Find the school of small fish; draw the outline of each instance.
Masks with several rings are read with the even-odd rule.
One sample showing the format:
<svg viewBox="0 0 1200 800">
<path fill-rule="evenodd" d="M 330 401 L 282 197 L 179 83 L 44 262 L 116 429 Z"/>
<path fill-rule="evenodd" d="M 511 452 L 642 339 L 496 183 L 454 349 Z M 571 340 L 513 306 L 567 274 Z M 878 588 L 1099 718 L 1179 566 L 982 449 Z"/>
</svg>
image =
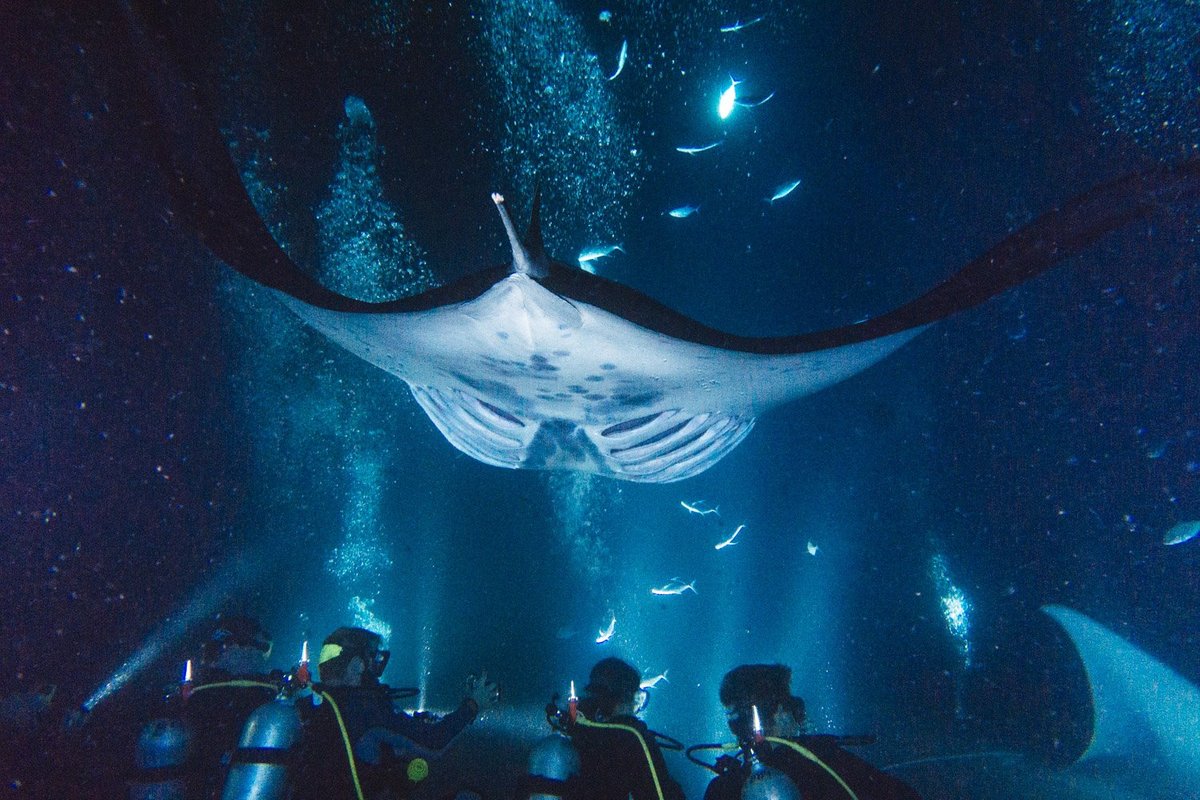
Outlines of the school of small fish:
<svg viewBox="0 0 1200 800">
<path fill-rule="evenodd" d="M 742 88 L 748 81 L 730 76 L 728 85 L 718 94 L 717 115 L 723 121 L 729 119 L 737 108 L 751 109 L 762 105 L 776 96 L 774 90 L 763 94 L 748 93 Z M 595 274 L 598 261 L 616 251 L 624 252 L 619 245 L 603 245 L 582 251 L 578 259 L 580 267 L 588 272 Z M 766 20 L 762 15 L 744 19 L 740 18 L 717 27 L 721 34 L 736 34 L 758 25 Z M 765 201 L 772 205 L 789 196 L 802 185 L 802 179 L 797 178 L 779 184 Z M 604 74 L 606 80 L 613 81 L 622 73 L 628 61 L 630 48 L 628 39 L 623 39 L 616 58 L 616 66 L 612 74 Z M 675 150 L 682 154 L 694 156 L 714 150 L 724 143 L 724 138 L 706 144 L 677 146 Z M 681 220 L 687 219 L 699 213 L 700 203 L 690 203 L 674 207 L 664 212 L 671 218 Z M 614 24 L 614 13 L 608 9 L 599 12 L 598 21 L 607 24 Z"/>
</svg>

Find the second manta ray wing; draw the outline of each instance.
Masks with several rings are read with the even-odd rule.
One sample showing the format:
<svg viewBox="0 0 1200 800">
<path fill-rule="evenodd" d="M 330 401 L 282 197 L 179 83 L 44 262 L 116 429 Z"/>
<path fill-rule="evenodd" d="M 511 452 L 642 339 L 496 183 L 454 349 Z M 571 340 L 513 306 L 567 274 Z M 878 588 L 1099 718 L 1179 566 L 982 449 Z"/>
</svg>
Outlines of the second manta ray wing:
<svg viewBox="0 0 1200 800">
<path fill-rule="evenodd" d="M 756 338 L 736 336 L 707 327 L 634 290 L 548 258 L 542 246 L 537 197 L 528 234 L 520 241 L 499 197 L 495 198 L 512 248 L 512 262 L 421 294 L 385 303 L 369 303 L 330 292 L 292 262 L 272 238 L 252 205 L 221 135 L 193 83 L 176 74 L 173 62 L 161 52 L 161 37 L 146 33 L 135 15 L 129 16 L 132 45 L 147 76 L 147 91 L 130 97 L 147 102 L 139 129 L 167 174 L 175 217 L 189 225 L 215 255 L 242 274 L 276 291 L 303 320 L 349 351 L 405 380 L 432 421 L 453 445 L 478 460 L 504 467 L 577 470 L 644 482 L 669 482 L 693 476 L 715 464 L 747 435 L 760 413 L 845 379 L 887 356 L 931 323 L 978 304 L 1045 271 L 1115 229 L 1162 208 L 1192 201 L 1200 191 L 1200 160 L 1150 166 L 1084 192 L 1018 230 L 921 297 L 867 322 L 795 336 Z"/>
</svg>

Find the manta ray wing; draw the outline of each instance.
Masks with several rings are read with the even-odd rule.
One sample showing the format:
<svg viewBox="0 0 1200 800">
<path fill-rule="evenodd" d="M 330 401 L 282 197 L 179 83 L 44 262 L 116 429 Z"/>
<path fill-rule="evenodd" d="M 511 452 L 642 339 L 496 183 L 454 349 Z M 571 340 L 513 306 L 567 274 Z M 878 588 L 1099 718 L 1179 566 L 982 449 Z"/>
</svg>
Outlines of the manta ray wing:
<svg viewBox="0 0 1200 800">
<path fill-rule="evenodd" d="M 452 445 L 484 463 L 513 468 L 573 469 L 644 482 L 666 482 L 694 476 L 718 461 L 749 433 L 757 416 L 773 406 L 832 384 L 876 362 L 916 334 L 917 330 L 811 353 L 774 355 L 739 352 L 683 340 L 644 327 L 584 301 L 556 295 L 532 277 L 512 273 L 477 297 L 419 312 L 360 313 L 319 308 L 283 295 L 283 299 L 303 320 L 346 349 L 406 381 L 421 406 Z"/>
<path fill-rule="evenodd" d="M 202 99 L 162 52 L 165 36 L 147 32 L 137 15 L 127 14 L 133 48 L 147 77 L 141 128 L 166 174 L 175 212 L 229 266 L 277 292 L 303 320 L 346 349 L 405 380 L 432 421 L 454 446 L 482 462 L 512 468 L 573 469 L 650 483 L 682 480 L 713 466 L 748 434 L 761 412 L 852 376 L 891 353 L 933 322 L 976 305 L 1043 272 L 1117 228 L 1160 209 L 1193 199 L 1200 189 L 1200 161 L 1151 166 L 1089 190 L 1029 223 L 924 295 L 891 312 L 862 323 L 795 336 L 756 338 L 732 335 L 705 326 L 632 289 L 547 258 L 542 250 L 536 200 L 529 234 L 519 242 L 502 203 L 498 203 L 513 252 L 512 262 L 418 295 L 384 303 L 365 303 L 327 290 L 294 264 L 273 240 L 252 205 L 222 137 Z"/>
</svg>

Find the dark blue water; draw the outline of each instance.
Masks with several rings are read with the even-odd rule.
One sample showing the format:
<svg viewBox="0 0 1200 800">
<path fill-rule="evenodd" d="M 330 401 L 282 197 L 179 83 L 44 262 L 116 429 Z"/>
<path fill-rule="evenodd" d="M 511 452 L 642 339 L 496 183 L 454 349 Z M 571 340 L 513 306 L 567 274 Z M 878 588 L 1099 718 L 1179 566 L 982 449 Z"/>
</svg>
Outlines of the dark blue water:
<svg viewBox="0 0 1200 800">
<path fill-rule="evenodd" d="M 1200 514 L 1196 209 L 1125 228 L 1046 276 L 935 327 L 866 373 L 764 416 L 746 442 L 708 473 L 660 487 L 487 467 L 451 448 L 398 381 L 308 330 L 267 292 L 226 269 L 171 218 L 155 160 L 134 134 L 138 67 L 119 43 L 121 17 L 29 8 L 0 11 L 0 273 L 0 504 L 3 565 L 0 666 L 5 692 L 55 682 L 63 710 L 91 699 L 112 708 L 172 682 L 215 612 L 255 613 L 274 633 L 279 668 L 340 623 L 384 632 L 392 652 L 387 681 L 420 687 L 430 708 L 452 707 L 467 673 L 484 667 L 504 685 L 506 710 L 471 731 L 442 772 L 490 770 L 500 786 L 520 772 L 523 749 L 541 733 L 539 706 L 607 654 L 670 678 L 653 691 L 647 723 L 690 743 L 728 737 L 715 691 L 723 672 L 741 662 L 788 662 L 817 730 L 878 735 L 864 755 L 879 764 L 982 751 L 1014 751 L 1062 766 L 1085 749 L 1091 729 L 1087 687 L 1075 653 L 1040 607 L 1056 602 L 1086 613 L 1192 682 L 1200 678 L 1196 623 L 1200 545 L 1163 546 L 1165 531 Z M 774 335 L 824 329 L 879 314 L 912 298 L 1054 203 L 1132 168 L 1194 154 L 1200 143 L 1200 80 L 1194 59 L 1200 16 L 1189 3 L 806 4 L 480 2 L 440 9 L 364 2 L 317 10 L 235 3 L 166 13 L 182 65 L 200 82 L 263 217 L 291 255 L 333 289 L 373 299 L 416 292 L 508 259 L 488 192 L 503 190 L 521 218 L 540 178 L 548 249 L 564 261 L 591 245 L 623 244 L 596 269 L 711 326 L 745 335 Z M 1197 761 L 1138 752 L 1120 769 L 1144 797 L 1187 796 L 1179 775 L 1197 775 Z M 953 762 L 907 773 L 930 796 L 992 796 L 997 777 L 946 790 L 935 780 L 964 770 Z M 716 100 L 733 76 L 772 100 L 719 119 Z M 706 775 L 679 758 L 670 767 L 698 797 Z M 678 575 L 699 593 L 661 598 L 648 591 Z M 720 506 L 720 521 L 688 514 L 679 501 Z M 799 188 L 777 203 L 763 202 L 779 185 L 799 179 Z M 760 16 L 762 23 L 723 35 L 718 26 Z M 674 148 L 720 141 L 721 147 L 691 157 Z M 612 615 L 618 622 L 610 644 L 593 643 Z M 737 547 L 712 548 L 744 523 Z M 665 213 L 686 203 L 700 210 L 684 220 Z M 110 694 L 99 689 L 116 674 L 130 677 Z M 609 82 L 623 40 L 630 58 Z"/>
</svg>

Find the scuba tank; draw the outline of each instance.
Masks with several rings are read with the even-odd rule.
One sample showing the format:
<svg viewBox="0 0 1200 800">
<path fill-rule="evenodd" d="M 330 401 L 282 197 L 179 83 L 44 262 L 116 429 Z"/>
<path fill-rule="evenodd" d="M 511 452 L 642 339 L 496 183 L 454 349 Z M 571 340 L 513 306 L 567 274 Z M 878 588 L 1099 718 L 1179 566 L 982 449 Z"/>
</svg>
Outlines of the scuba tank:
<svg viewBox="0 0 1200 800">
<path fill-rule="evenodd" d="M 182 773 L 188 757 L 191 743 L 190 731 L 182 719 L 175 718 L 162 718 L 151 721 L 143 727 L 135 746 L 135 760 L 138 776 L 129 785 L 128 800 L 184 800 L 187 795 L 186 786 Z"/>
<path fill-rule="evenodd" d="M 294 748 L 299 744 L 302 732 L 301 722 L 293 701 L 285 699 L 278 699 L 261 705 L 249 717 L 244 727 L 227 776 L 221 798 L 225 800 L 284 800 L 289 789 L 288 764 L 292 758 Z"/>
<path fill-rule="evenodd" d="M 563 795 L 566 781 L 579 774 L 581 767 L 579 755 L 568 734 L 569 728 L 576 723 L 578 700 L 575 690 L 575 683 L 571 680 L 567 711 L 563 712 L 558 706 L 559 695 L 555 694 L 545 708 L 546 718 L 554 732 L 539 741 L 531 750 L 525 783 L 530 787 L 529 793 L 522 796 L 532 800 L 553 800 Z"/>
<path fill-rule="evenodd" d="M 802 796 L 795 784 L 787 775 L 780 771 L 763 765 L 755 757 L 752 761 L 751 772 L 743 786 L 740 797 L 744 800 L 802 800 Z"/>
<path fill-rule="evenodd" d="M 566 782 L 570 778 L 578 774 L 580 770 L 580 761 L 579 756 L 569 737 L 562 733 L 556 732 L 545 737 L 535 745 L 530 754 L 527 774 L 529 778 L 534 780 L 541 779 Z M 550 800 L 561 797 L 561 793 L 551 793 L 544 791 L 528 795 L 530 800 Z"/>
<path fill-rule="evenodd" d="M 783 772 L 763 764 L 758 755 L 756 748 L 764 746 L 765 742 L 764 730 L 757 705 L 752 705 L 752 730 L 751 739 L 745 747 L 746 759 L 749 769 L 749 775 L 742 788 L 741 796 L 742 800 L 802 800 L 801 793 L 792 780 Z"/>
</svg>

